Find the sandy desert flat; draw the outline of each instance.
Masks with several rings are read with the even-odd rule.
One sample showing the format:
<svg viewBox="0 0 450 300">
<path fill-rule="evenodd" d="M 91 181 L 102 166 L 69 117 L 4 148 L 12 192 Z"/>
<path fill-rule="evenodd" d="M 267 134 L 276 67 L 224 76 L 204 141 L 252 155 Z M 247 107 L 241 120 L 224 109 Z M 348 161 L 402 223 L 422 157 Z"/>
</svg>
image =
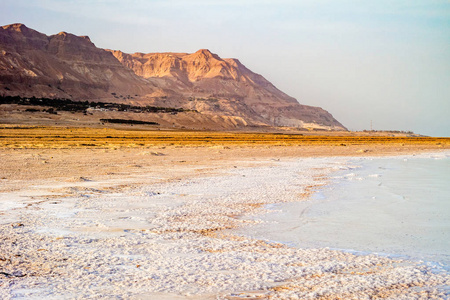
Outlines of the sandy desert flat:
<svg viewBox="0 0 450 300">
<path fill-rule="evenodd" d="M 311 137 L 258 134 L 117 131 L 104 129 L 20 127 L 5 126 L 1 129 L 0 152 L 0 298 L 55 299 L 89 298 L 164 299 L 425 299 L 445 297 L 443 286 L 449 286 L 449 275 L 432 273 L 426 266 L 412 262 L 371 255 L 356 255 L 325 248 L 301 249 L 270 241 L 253 239 L 235 234 L 232 229 L 251 225 L 252 221 L 244 216 L 263 214 L 267 205 L 281 202 L 302 201 L 327 182 L 331 172 L 348 167 L 348 158 L 357 156 L 416 155 L 429 152 L 438 153 L 450 149 L 450 139 L 427 138 L 333 137 Z"/>
</svg>

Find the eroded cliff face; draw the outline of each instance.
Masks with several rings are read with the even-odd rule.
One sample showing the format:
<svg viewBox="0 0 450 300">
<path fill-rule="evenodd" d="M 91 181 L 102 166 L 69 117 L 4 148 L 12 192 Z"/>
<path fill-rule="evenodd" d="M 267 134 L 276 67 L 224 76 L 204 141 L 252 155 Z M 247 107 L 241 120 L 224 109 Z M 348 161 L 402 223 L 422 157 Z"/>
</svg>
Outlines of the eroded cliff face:
<svg viewBox="0 0 450 300">
<path fill-rule="evenodd" d="M 87 36 L 80 37 L 64 32 L 49 36 L 40 33 L 21 24 L 12 24 L 0 28 L 0 79 L 4 94 L 18 94 L 22 96 L 49 97 L 67 98 L 77 100 L 107 99 L 112 97 L 111 92 L 120 91 L 124 94 L 141 95 L 150 94 L 155 91 L 154 87 L 128 69 L 123 67 L 114 56 L 108 52 L 96 47 Z"/>
<path fill-rule="evenodd" d="M 127 54 L 120 51 L 108 50 L 126 67 L 134 71 L 136 75 L 151 80 L 161 87 L 176 91 L 183 96 L 182 99 L 189 99 L 189 103 L 182 103 L 185 107 L 206 112 L 212 112 L 227 115 L 235 115 L 245 117 L 251 116 L 251 120 L 275 126 L 309 127 L 314 128 L 323 128 L 341 130 L 345 128 L 330 114 L 321 108 L 302 105 L 293 98 L 279 90 L 262 76 L 253 72 L 247 68 L 237 59 L 223 59 L 206 49 L 202 49 L 192 54 L 184 53 L 144 53 Z"/>
<path fill-rule="evenodd" d="M 40 33 L 21 24 L 12 24 L 0 28 L 0 95 L 11 95 L 59 98 L 65 98 L 82 101 L 86 100 L 95 101 L 122 102 L 135 105 L 152 105 L 170 107 L 179 107 L 199 111 L 201 114 L 239 121 L 237 126 L 258 125 L 304 127 L 340 130 L 346 129 L 327 112 L 320 108 L 301 105 L 293 98 L 279 90 L 262 76 L 251 71 L 236 59 L 223 59 L 204 48 L 192 54 L 184 53 L 141 53 L 129 54 L 118 51 L 98 49 L 87 36 L 77 36 L 64 32 L 50 36 Z"/>
</svg>

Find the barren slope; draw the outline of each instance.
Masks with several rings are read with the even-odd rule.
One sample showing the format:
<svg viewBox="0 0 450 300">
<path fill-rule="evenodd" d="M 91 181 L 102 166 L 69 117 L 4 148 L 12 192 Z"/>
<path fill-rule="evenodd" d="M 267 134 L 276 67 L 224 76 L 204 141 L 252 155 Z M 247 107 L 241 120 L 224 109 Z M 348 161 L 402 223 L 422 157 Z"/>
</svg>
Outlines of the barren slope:
<svg viewBox="0 0 450 300">
<path fill-rule="evenodd" d="M 57 97 L 77 100 L 98 99 L 108 99 L 112 98 L 111 92 L 119 92 L 128 95 L 143 95 L 151 93 L 156 89 L 152 85 L 121 65 L 110 53 L 96 47 L 87 36 L 80 37 L 65 32 L 61 32 L 55 35 L 47 36 L 21 24 L 12 24 L 0 28 L 0 78 L 2 87 L 2 94 L 41 97 Z"/>
<path fill-rule="evenodd" d="M 111 51 L 118 60 L 125 66 L 131 69 L 138 75 L 153 81 L 163 88 L 177 91 L 184 96 L 183 100 L 188 99 L 189 103 L 183 103 L 184 107 L 201 111 L 246 117 L 251 115 L 254 120 L 274 126 L 283 126 L 344 129 L 344 126 L 334 119 L 332 115 L 323 109 L 299 104 L 296 100 L 279 90 L 262 76 L 253 72 L 247 68 L 237 59 L 223 59 L 206 49 L 202 49 L 192 54 L 182 53 L 153 53 L 145 54 L 141 53 L 127 54 L 120 51 Z"/>
</svg>

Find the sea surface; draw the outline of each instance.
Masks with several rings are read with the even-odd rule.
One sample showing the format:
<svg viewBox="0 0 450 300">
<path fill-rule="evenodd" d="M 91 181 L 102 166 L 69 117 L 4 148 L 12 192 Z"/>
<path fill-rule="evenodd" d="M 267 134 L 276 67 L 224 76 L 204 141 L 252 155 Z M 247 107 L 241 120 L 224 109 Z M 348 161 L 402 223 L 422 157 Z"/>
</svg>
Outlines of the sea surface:
<svg viewBox="0 0 450 300">
<path fill-rule="evenodd" d="M 254 237 L 272 240 L 303 248 L 325 247 L 362 254 L 373 253 L 390 257 L 422 261 L 438 271 L 450 272 L 450 152 L 416 156 L 406 156 L 379 158 L 357 158 L 350 160 L 349 165 L 332 174 L 329 184 L 318 189 L 310 200 L 272 205 L 269 213 L 258 217 L 263 223 L 239 232 Z"/>
</svg>

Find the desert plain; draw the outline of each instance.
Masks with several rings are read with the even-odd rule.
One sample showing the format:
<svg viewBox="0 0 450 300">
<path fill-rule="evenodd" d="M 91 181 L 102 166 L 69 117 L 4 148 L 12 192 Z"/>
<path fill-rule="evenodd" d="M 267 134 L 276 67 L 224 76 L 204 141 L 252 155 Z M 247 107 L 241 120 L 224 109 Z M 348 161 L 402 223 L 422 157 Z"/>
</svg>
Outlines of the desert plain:
<svg viewBox="0 0 450 300">
<path fill-rule="evenodd" d="M 0 134 L 0 299 L 75 299 L 79 298 L 148 299 L 437 299 L 448 297 L 449 275 L 434 272 L 420 263 L 371 255 L 357 255 L 325 248 L 315 249 L 296 248 L 272 241 L 254 239 L 236 234 L 233 229 L 258 222 L 244 216 L 264 214 L 269 204 L 292 201 L 308 201 L 308 197 L 328 181 L 328 175 L 334 171 L 349 168 L 348 159 L 357 156 L 417 155 L 430 152 L 437 153 L 450 150 L 450 138 L 437 138 L 337 133 L 323 135 L 313 134 L 213 132 L 108 128 L 57 127 L 2 125 Z"/>
</svg>

